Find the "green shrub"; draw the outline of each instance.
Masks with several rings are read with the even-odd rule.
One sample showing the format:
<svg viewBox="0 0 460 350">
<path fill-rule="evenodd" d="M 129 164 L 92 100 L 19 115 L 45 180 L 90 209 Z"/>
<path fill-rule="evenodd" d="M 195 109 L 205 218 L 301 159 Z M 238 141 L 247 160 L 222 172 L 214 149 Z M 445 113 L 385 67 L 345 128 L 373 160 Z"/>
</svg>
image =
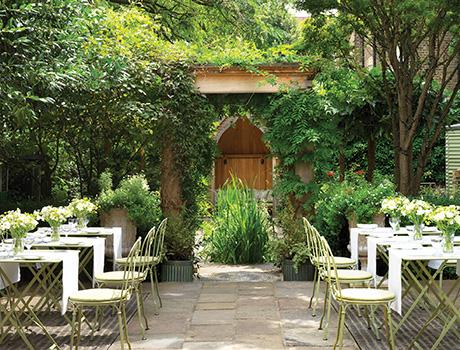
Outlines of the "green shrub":
<svg viewBox="0 0 460 350">
<path fill-rule="evenodd" d="M 195 231 L 194 226 L 181 217 L 169 217 L 166 229 L 165 238 L 166 256 L 168 260 L 191 260 L 193 257 L 193 249 L 195 245 Z"/>
<path fill-rule="evenodd" d="M 318 198 L 315 204 L 315 212 L 314 223 L 320 233 L 325 236 L 335 254 L 345 254 L 347 245 L 349 240 L 348 229 L 348 219 L 354 219 L 360 223 L 371 223 L 374 216 L 380 212 L 381 205 L 381 201 L 385 198 L 395 193 L 395 187 L 393 183 L 386 178 L 376 175 L 373 183 L 369 183 L 364 179 L 364 175 L 353 174 L 347 174 L 345 182 L 328 182 L 322 185 Z"/>
<path fill-rule="evenodd" d="M 302 219 L 296 218 L 294 209 L 289 203 L 283 206 L 278 212 L 276 226 L 279 226 L 280 232 L 274 229 L 269 241 L 267 251 L 267 259 L 279 266 L 287 259 L 293 260 L 295 269 L 298 269 L 300 265 L 309 259 L 310 253 L 307 243 L 306 235 Z"/>
<path fill-rule="evenodd" d="M 268 224 L 267 213 L 260 206 L 254 197 L 253 192 L 244 185 L 240 179 L 232 177 L 232 179 L 222 187 L 218 193 L 217 198 L 217 204 L 213 218 L 204 227 L 205 232 L 204 243 L 205 244 L 204 253 L 213 261 L 223 263 L 237 264 L 242 263 L 256 263 L 264 261 L 265 246 L 268 239 Z"/>
<path fill-rule="evenodd" d="M 147 181 L 143 175 L 137 175 L 129 176 L 122 180 L 119 185 L 114 191 L 111 187 L 111 174 L 106 172 L 101 176 L 100 183 L 101 191 L 98 199 L 98 203 L 102 211 L 108 211 L 114 208 L 123 208 L 127 210 L 128 216 L 138 228 L 140 235 L 144 235 L 151 227 L 160 222 L 162 216 L 160 206 L 160 196 L 158 192 L 150 191 Z"/>
<path fill-rule="evenodd" d="M 446 189 L 441 187 L 422 187 L 419 194 L 419 198 L 436 206 L 460 205 L 460 191 L 453 191 L 448 193 Z"/>
</svg>

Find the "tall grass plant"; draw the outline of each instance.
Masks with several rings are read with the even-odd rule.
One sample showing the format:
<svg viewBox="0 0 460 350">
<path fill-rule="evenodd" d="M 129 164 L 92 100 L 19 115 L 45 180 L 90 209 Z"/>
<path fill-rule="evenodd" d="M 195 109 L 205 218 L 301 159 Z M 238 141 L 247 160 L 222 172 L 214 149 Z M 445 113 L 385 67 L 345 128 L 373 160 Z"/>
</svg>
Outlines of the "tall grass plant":
<svg viewBox="0 0 460 350">
<path fill-rule="evenodd" d="M 205 234 L 204 240 L 205 246 L 204 253 L 211 261 L 229 264 L 258 263 L 264 261 L 264 257 L 269 230 L 267 211 L 257 202 L 252 191 L 238 178 L 232 177 L 219 191 L 217 197 L 216 209 L 211 221 L 207 222 L 204 228 Z"/>
</svg>

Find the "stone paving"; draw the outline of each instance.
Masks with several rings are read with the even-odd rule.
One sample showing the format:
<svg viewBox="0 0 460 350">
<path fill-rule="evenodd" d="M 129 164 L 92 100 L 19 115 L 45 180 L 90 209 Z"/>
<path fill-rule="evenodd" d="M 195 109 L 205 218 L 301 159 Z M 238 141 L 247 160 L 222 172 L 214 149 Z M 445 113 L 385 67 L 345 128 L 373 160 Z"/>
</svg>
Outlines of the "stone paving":
<svg viewBox="0 0 460 350">
<path fill-rule="evenodd" d="M 160 287 L 164 305 L 158 316 L 154 315 L 150 297 L 146 302 L 146 309 L 150 328 L 147 332 L 147 340 L 141 340 L 137 318 L 133 318 L 129 324 L 130 339 L 134 349 L 148 349 L 152 350 L 171 349 L 204 350 L 210 349 L 223 350 L 255 349 L 330 350 L 335 339 L 337 319 L 335 313 L 333 314 L 328 342 L 322 339 L 322 332 L 318 330 L 319 316 L 313 318 L 307 307 L 307 296 L 311 295 L 312 282 L 283 282 L 279 281 L 257 282 L 214 281 L 210 280 L 190 283 L 161 283 Z M 359 349 L 348 333 L 345 335 L 344 350 Z M 117 350 L 121 347 L 116 342 L 108 350 Z"/>
</svg>

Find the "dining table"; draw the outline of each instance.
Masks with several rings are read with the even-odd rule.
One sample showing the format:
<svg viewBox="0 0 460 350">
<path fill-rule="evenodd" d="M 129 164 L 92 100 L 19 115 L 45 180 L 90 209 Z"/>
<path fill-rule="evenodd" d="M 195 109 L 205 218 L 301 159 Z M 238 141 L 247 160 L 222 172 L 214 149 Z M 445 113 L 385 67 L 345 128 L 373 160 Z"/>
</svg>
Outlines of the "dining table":
<svg viewBox="0 0 460 350">
<path fill-rule="evenodd" d="M 366 230 L 367 249 L 368 257 L 367 271 L 373 275 L 376 286 L 382 288 L 386 280 L 388 284 L 388 289 L 395 294 L 395 300 L 390 306 L 400 317 L 394 327 L 395 334 L 402 330 L 404 325 L 414 317 L 418 317 L 415 312 L 423 308 L 427 313 L 427 318 L 411 341 L 410 347 L 426 348 L 426 344 L 419 344 L 421 337 L 429 328 L 430 322 L 436 319 L 443 324 L 442 330 L 429 349 L 436 349 L 449 331 L 453 331 L 460 339 L 460 311 L 457 304 L 460 294 L 460 254 L 460 236 L 454 237 L 454 251 L 450 253 L 443 253 L 439 232 L 430 226 L 423 234 L 422 239 L 413 239 L 411 230 L 404 228 L 395 232 L 393 229 L 379 228 Z M 448 286 L 443 286 L 442 281 L 443 272 L 449 265 L 456 268 L 457 278 L 450 282 Z M 384 277 L 377 275 L 377 259 L 382 259 L 388 266 L 388 271 Z M 403 303 L 404 299 L 408 297 L 408 303 Z"/>
<path fill-rule="evenodd" d="M 430 349 L 436 350 L 450 329 L 460 338 L 459 328 L 460 324 L 460 308 L 455 304 L 459 301 L 460 291 L 460 246 L 455 246 L 452 252 L 448 253 L 440 252 L 432 246 L 422 246 L 415 248 L 398 246 L 388 248 L 389 254 L 388 289 L 394 293 L 396 298 L 390 307 L 402 316 L 399 322 L 395 327 L 395 334 L 401 329 L 402 325 L 410 321 L 411 316 L 414 317 L 414 312 L 419 308 L 423 308 L 429 315 L 415 337 L 411 341 L 410 348 L 416 344 L 423 333 L 429 328 L 429 324 L 436 318 L 443 324 L 442 331 L 437 337 Z M 441 272 L 450 261 L 456 261 L 456 271 L 457 277 L 452 282 L 448 288 L 444 288 L 437 280 Z M 404 310 L 402 300 L 404 295 L 408 298 L 408 293 L 403 293 L 403 280 L 407 280 L 406 287 L 412 290 L 412 299 L 409 307 Z"/>
<path fill-rule="evenodd" d="M 123 235 L 121 227 L 88 227 L 80 229 L 73 229 L 68 225 L 62 225 L 62 235 L 65 231 L 65 234 L 70 237 L 97 237 L 106 238 L 107 240 L 111 239 L 112 249 L 113 270 L 116 270 L 116 260 L 122 258 L 122 249 Z M 48 227 L 39 227 L 36 232 L 40 233 L 42 232 L 51 235 L 51 229 Z"/>
<path fill-rule="evenodd" d="M 96 282 L 95 277 L 96 275 L 104 272 L 105 252 L 105 237 L 62 237 L 57 241 L 53 241 L 48 236 L 44 237 L 37 237 L 35 241 L 32 245 L 32 249 L 55 249 L 79 250 L 79 285 L 81 289 L 86 289 L 83 278 L 90 279 L 93 288 Z M 92 268 L 89 272 L 87 267 L 92 260 Z"/>
<path fill-rule="evenodd" d="M 4 251 L 0 251 L 0 295 L 5 302 L 1 302 L 0 313 L 0 346 L 11 330 L 19 335 L 29 349 L 35 349 L 28 339 L 24 331 L 26 326 L 32 323 L 38 326 L 46 337 L 56 346 L 58 346 L 40 319 L 41 312 L 49 312 L 53 309 L 58 310 L 70 323 L 70 319 L 66 316 L 69 296 L 78 291 L 79 250 L 53 250 L 48 249 L 44 250 L 31 250 L 15 255 Z M 21 267 L 26 268 L 32 276 L 24 281 L 19 288 L 21 277 Z"/>
</svg>

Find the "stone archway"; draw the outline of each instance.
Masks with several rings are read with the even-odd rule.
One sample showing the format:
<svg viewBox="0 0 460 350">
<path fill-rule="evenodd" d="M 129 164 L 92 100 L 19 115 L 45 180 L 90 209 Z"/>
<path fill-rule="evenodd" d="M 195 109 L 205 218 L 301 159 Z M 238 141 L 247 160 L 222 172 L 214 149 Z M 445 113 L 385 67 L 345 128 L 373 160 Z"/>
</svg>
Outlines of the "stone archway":
<svg viewBox="0 0 460 350">
<path fill-rule="evenodd" d="M 245 182 L 248 187 L 254 189 L 257 193 L 261 193 L 265 194 L 272 189 L 273 179 L 273 162 L 268 148 L 264 143 L 262 139 L 263 131 L 250 122 L 247 118 L 228 118 L 222 122 L 215 137 L 220 151 L 220 157 L 216 159 L 215 164 L 213 187 L 217 191 L 233 174 Z"/>
</svg>

